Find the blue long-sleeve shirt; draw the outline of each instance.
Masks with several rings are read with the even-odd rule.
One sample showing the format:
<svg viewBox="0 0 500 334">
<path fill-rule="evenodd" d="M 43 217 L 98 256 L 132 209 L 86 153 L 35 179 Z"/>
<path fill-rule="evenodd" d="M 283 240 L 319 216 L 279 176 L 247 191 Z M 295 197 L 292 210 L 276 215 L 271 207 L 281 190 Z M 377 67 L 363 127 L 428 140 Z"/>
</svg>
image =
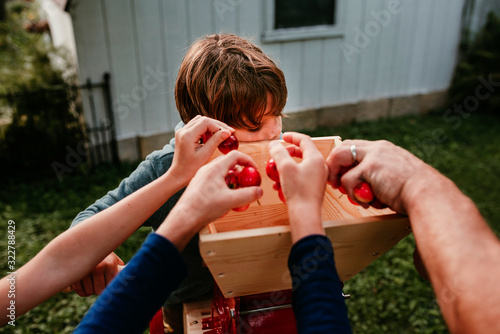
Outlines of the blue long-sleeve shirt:
<svg viewBox="0 0 500 334">
<path fill-rule="evenodd" d="M 163 237 L 153 233 L 147 239 L 139 251 L 122 271 L 111 283 L 86 315 L 75 333 L 142 333 L 147 327 L 150 320 L 170 293 L 175 290 L 188 273 L 181 255 L 173 244 Z M 313 235 L 298 241 L 292 248 L 288 263 L 292 278 L 293 288 L 293 306 L 297 322 L 298 333 L 351 333 L 346 307 L 342 294 L 341 284 L 335 267 L 331 243 L 325 236 Z"/>
<path fill-rule="evenodd" d="M 326 236 L 318 235 L 311 235 L 300 240 L 294 244 L 290 252 L 288 264 L 292 280 L 292 302 L 297 325 L 297 332 L 301 334 L 308 333 L 332 333 L 339 334 L 351 332 L 345 301 L 342 295 L 342 286 L 335 265 L 332 246 L 330 241 Z"/>
<path fill-rule="evenodd" d="M 162 305 L 165 300 L 181 283 L 187 275 L 187 268 L 177 248 L 170 241 L 155 233 L 151 233 L 140 249 L 128 264 L 112 281 L 88 312 L 74 333 L 142 333 L 147 327 L 150 320 Z"/>
</svg>

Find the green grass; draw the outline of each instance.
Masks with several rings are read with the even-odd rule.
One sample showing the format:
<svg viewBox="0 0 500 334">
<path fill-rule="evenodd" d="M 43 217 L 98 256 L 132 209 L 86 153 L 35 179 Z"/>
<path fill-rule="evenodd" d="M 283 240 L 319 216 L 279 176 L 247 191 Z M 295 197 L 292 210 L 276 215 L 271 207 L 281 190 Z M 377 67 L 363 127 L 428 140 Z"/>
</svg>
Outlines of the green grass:
<svg viewBox="0 0 500 334">
<path fill-rule="evenodd" d="M 92 175 L 72 175 L 59 182 L 56 177 L 32 184 L 24 184 L 19 181 L 13 181 L 0 189 L 0 249 L 7 254 L 7 238 L 6 233 L 8 220 L 14 220 L 16 224 L 16 263 L 18 268 L 34 256 L 51 240 L 68 228 L 76 214 L 117 186 L 122 179 L 127 176 L 135 169 L 136 165 L 126 164 L 121 168 L 102 167 Z M 82 298 L 73 293 L 60 293 L 16 320 L 16 328 L 8 326 L 0 329 L 0 333 L 72 333 L 75 327 L 96 299 L 95 297 Z M 115 252 L 126 262 L 141 245 L 151 228 L 141 228 L 121 246 Z M 7 271 L 6 261 L 1 261 L 0 267 L 3 277 Z"/>
<path fill-rule="evenodd" d="M 352 124 L 309 132 L 312 136 L 339 135 L 343 138 L 378 139 L 387 139 L 411 151 L 455 181 L 465 194 L 473 199 L 495 232 L 500 236 L 500 210 L 496 209 L 500 199 L 500 149 L 500 118 L 489 115 L 480 114 L 464 119 L 460 127 L 455 130 L 443 120 L 441 112 L 424 116 L 413 116 L 369 122 Z M 346 283 L 345 291 L 353 296 L 347 303 L 351 322 L 356 333 L 447 333 L 446 327 L 441 317 L 430 285 L 418 276 L 413 267 L 412 258 L 414 239 L 409 236 L 362 272 Z M 8 219 L 16 222 L 16 260 L 18 268 L 32 257 L 51 240 L 67 228 L 75 215 L 113 188 L 134 169 L 136 165 L 125 165 L 121 169 L 104 167 L 90 175 L 83 174 L 67 176 L 63 182 L 58 182 L 56 177 L 33 184 L 24 184 L 20 181 L 14 181 L 0 188 L 0 249 L 6 253 Z M 67 294 L 61 293 L 16 320 L 16 328 L 0 328 L 0 333 L 71 333 L 96 298 L 80 298 L 73 293 Z M 139 247 L 150 229 L 142 227 L 116 253 L 127 261 Z M 436 129 L 441 129 L 447 138 L 439 143 L 431 138 Z M 3 276 L 7 271 L 5 259 L 0 265 Z"/>
</svg>

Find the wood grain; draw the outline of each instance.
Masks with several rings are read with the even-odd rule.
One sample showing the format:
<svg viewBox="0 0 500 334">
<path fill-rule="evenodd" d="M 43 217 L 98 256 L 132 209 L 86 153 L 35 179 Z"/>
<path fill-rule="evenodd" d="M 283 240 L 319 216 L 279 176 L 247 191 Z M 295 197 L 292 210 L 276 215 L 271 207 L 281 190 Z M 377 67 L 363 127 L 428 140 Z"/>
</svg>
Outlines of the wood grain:
<svg viewBox="0 0 500 334">
<path fill-rule="evenodd" d="M 287 265 L 288 254 L 292 246 L 286 205 L 280 201 L 276 191 L 272 189 L 272 182 L 265 173 L 265 165 L 270 157 L 267 147 L 269 142 L 241 143 L 239 150 L 250 155 L 255 160 L 262 177 L 263 197 L 257 202 L 252 203 L 248 210 L 241 212 L 230 212 L 224 217 L 212 223 L 200 232 L 200 253 L 226 298 L 292 288 Z M 351 204 L 345 195 L 327 185 L 322 210 L 322 218 L 325 230 L 334 247 L 337 268 L 341 280 L 347 280 L 351 278 L 392 247 L 405 236 L 410 233 L 408 218 L 397 215 L 390 209 L 379 210 L 371 208 L 367 209 Z M 339 137 L 312 138 L 317 147 L 326 157 L 333 147 L 341 142 Z M 221 155 L 216 152 L 212 158 Z"/>
</svg>

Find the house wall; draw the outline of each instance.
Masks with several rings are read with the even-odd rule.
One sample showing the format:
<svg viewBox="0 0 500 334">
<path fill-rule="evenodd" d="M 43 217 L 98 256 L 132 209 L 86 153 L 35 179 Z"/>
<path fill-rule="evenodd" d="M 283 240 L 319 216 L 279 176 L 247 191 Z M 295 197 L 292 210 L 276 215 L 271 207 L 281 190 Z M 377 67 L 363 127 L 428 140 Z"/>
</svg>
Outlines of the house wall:
<svg viewBox="0 0 500 334">
<path fill-rule="evenodd" d="M 205 34 L 217 32 L 230 32 L 251 38 L 278 62 L 285 74 L 290 95 L 284 111 L 290 115 L 300 112 L 301 125 L 313 113 L 311 125 L 324 124 L 321 120 L 330 120 L 333 124 L 338 119 L 369 118 L 419 111 L 426 101 L 431 107 L 443 100 L 443 92 L 448 87 L 456 61 L 456 53 L 460 35 L 461 16 L 464 0 L 338 0 L 338 34 L 328 37 L 268 42 L 262 42 L 261 37 L 269 24 L 269 0 L 86 0 L 76 2 L 71 11 L 75 33 L 81 80 L 101 81 L 103 72 L 111 72 L 113 103 L 122 157 L 132 159 L 145 155 L 155 148 L 169 136 L 180 119 L 176 111 L 173 91 L 178 67 L 187 48 L 192 41 Z M 415 97 L 418 97 L 419 107 L 414 107 Z M 100 96 L 95 96 L 95 103 L 101 103 Z M 154 138 L 146 142 L 140 138 Z"/>
</svg>

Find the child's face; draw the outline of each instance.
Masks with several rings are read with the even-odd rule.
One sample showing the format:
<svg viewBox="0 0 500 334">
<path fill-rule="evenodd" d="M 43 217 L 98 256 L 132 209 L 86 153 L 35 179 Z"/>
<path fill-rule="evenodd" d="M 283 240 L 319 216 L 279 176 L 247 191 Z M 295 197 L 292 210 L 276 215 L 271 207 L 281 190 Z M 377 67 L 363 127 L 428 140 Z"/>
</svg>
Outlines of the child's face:
<svg viewBox="0 0 500 334">
<path fill-rule="evenodd" d="M 242 142 L 247 142 L 268 140 L 279 139 L 282 129 L 282 121 L 281 116 L 274 116 L 272 113 L 272 103 L 269 103 L 272 97 L 269 93 L 267 101 L 268 99 L 267 107 L 262 120 L 260 128 L 258 130 L 252 131 L 245 129 L 241 129 L 235 128 L 234 135 Z"/>
<path fill-rule="evenodd" d="M 252 131 L 245 129 L 240 129 L 236 128 L 234 134 L 238 139 L 239 141 L 244 142 L 261 141 L 266 140 L 279 139 L 281 133 L 282 127 L 282 123 L 281 116 L 269 115 L 271 116 L 264 116 L 262 120 L 261 126 L 257 131 Z"/>
</svg>

